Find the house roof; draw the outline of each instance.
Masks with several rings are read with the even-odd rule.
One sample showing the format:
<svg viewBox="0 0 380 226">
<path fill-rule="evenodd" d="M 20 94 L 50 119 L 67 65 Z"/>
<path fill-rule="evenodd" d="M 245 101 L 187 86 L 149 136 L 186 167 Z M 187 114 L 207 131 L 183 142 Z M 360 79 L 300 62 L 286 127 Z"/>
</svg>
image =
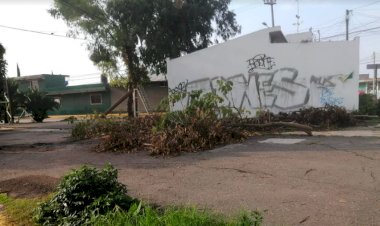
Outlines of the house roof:
<svg viewBox="0 0 380 226">
<path fill-rule="evenodd" d="M 103 84 L 99 83 L 100 84 L 92 84 L 73 86 L 68 86 L 63 89 L 57 90 L 45 90 L 49 93 L 46 95 L 58 95 L 73 94 L 88 93 L 99 92 L 103 92 L 107 91 L 107 86 Z"/>
<path fill-rule="evenodd" d="M 24 76 L 18 77 L 14 77 L 14 79 L 19 81 L 26 80 L 26 81 L 31 80 L 41 80 L 45 79 L 46 76 L 57 76 L 70 77 L 67 75 L 60 75 L 44 74 L 40 74 L 38 75 L 34 75 Z"/>
<path fill-rule="evenodd" d="M 372 79 L 360 80 L 359 79 L 359 83 L 373 83 L 374 81 L 373 77 Z M 378 79 L 377 81 L 379 84 L 380 80 L 380 79 Z"/>
<path fill-rule="evenodd" d="M 369 80 L 369 74 L 359 74 L 359 80 Z"/>
</svg>

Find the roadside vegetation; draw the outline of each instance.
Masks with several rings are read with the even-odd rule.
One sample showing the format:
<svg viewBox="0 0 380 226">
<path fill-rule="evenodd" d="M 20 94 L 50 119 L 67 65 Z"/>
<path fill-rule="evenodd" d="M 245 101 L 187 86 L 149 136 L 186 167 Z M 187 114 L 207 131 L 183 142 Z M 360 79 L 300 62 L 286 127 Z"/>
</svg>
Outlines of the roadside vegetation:
<svg viewBox="0 0 380 226">
<path fill-rule="evenodd" d="M 31 226 L 36 225 L 33 218 L 35 211 L 38 206 L 40 202 L 47 200 L 47 197 L 28 199 L 30 198 L 12 198 L 5 194 L 0 194 L 0 204 L 4 206 L 4 210 L 0 212 L 5 217 L 6 225 L 17 226 Z M 1 221 L 0 224 L 1 226 Z"/>
<path fill-rule="evenodd" d="M 8 224 L 21 225 L 93 225 L 97 226 L 116 225 L 164 226 L 168 225 L 173 226 L 186 226 L 190 225 L 199 226 L 258 226 L 262 224 L 263 219 L 260 213 L 256 211 L 248 212 L 243 212 L 238 216 L 234 218 L 228 218 L 222 215 L 213 213 L 209 210 L 201 210 L 194 207 L 160 207 L 146 204 L 139 200 L 133 198 L 128 195 L 126 186 L 118 182 L 117 177 L 117 170 L 108 164 L 104 169 L 100 170 L 92 167 L 84 166 L 79 169 L 73 170 L 62 179 L 55 193 L 46 198 L 30 199 L 17 199 L 11 198 L 4 194 L 0 194 L 0 204 L 5 206 L 4 214 Z"/>
<path fill-rule="evenodd" d="M 357 114 L 364 115 L 375 115 L 380 116 L 380 99 L 378 100 L 376 100 L 375 96 L 371 94 L 360 94 L 359 97 L 359 110 L 357 113 Z"/>
<path fill-rule="evenodd" d="M 97 117 L 76 122 L 72 132 L 73 139 L 100 138 L 101 141 L 97 151 L 129 152 L 145 150 L 154 155 L 177 155 L 183 152 L 195 152 L 207 150 L 223 145 L 242 142 L 250 136 L 260 133 L 269 133 L 287 131 L 302 131 L 309 135 L 315 130 L 336 129 L 355 125 L 355 120 L 352 114 L 341 107 L 335 106 L 327 106 L 320 108 L 305 108 L 289 113 L 280 113 L 276 115 L 264 110 L 256 112 L 256 118 L 247 117 L 251 112 L 236 107 L 233 103 L 225 101 L 225 97 L 230 96 L 234 83 L 218 80 L 216 89 L 209 92 L 204 92 L 197 90 L 186 92 L 172 91 L 163 105 L 166 110 L 178 103 L 186 106 L 182 110 L 172 111 L 157 115 L 150 115 L 137 118 L 122 118 L 116 119 L 101 117 Z"/>
</svg>

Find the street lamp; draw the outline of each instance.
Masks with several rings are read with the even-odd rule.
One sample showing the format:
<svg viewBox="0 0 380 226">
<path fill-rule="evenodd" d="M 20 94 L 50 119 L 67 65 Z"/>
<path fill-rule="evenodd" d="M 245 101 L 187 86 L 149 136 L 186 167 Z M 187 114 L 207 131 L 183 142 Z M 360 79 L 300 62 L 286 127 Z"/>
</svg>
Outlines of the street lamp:
<svg viewBox="0 0 380 226">
<path fill-rule="evenodd" d="M 264 2 L 264 4 L 269 5 L 271 5 L 271 9 L 272 21 L 272 27 L 274 27 L 274 16 L 273 5 L 276 4 L 276 0 L 263 0 Z"/>
</svg>

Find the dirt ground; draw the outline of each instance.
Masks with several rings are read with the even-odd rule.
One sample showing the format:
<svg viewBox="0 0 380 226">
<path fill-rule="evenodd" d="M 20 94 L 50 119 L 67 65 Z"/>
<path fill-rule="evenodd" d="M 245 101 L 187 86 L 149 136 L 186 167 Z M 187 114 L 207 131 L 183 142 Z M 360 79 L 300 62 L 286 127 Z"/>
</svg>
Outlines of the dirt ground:
<svg viewBox="0 0 380 226">
<path fill-rule="evenodd" d="M 66 122 L 51 122 L 40 124 L 21 124 L 10 127 L 3 125 L 0 129 L 0 181 L 16 178 L 48 177 L 59 178 L 72 169 L 84 164 L 101 167 L 110 162 L 119 170 L 119 180 L 127 185 L 131 195 L 149 202 L 165 205 L 194 205 L 227 214 L 235 214 L 241 210 L 251 210 L 258 209 L 264 213 L 265 225 L 275 226 L 280 225 L 332 225 L 336 226 L 359 225 L 380 226 L 380 132 L 378 128 L 357 128 L 351 131 L 320 133 L 312 137 L 296 135 L 283 135 L 254 137 L 241 144 L 230 145 L 201 153 L 184 154 L 178 157 L 151 157 L 145 152 L 129 154 L 98 153 L 93 150 L 98 141 L 92 140 L 76 142 L 69 141 L 71 125 Z M 261 143 L 269 138 L 283 138 L 289 143 L 290 139 L 301 139 L 301 143 L 291 144 Z"/>
</svg>

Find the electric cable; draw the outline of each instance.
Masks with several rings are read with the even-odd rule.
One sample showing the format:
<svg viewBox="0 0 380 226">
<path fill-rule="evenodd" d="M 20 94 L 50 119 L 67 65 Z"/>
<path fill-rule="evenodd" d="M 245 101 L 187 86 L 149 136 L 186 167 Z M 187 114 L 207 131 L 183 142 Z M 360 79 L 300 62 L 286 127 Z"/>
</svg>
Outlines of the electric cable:
<svg viewBox="0 0 380 226">
<path fill-rule="evenodd" d="M 28 29 L 13 27 L 4 25 L 0 25 L 1 28 L 3 28 L 15 30 L 21 31 L 34 33 L 39 34 L 53 36 L 57 37 L 68 38 L 78 40 L 85 40 L 87 39 L 78 38 L 62 35 L 60 35 L 52 33 L 47 33 L 39 31 L 32 30 Z"/>
</svg>

